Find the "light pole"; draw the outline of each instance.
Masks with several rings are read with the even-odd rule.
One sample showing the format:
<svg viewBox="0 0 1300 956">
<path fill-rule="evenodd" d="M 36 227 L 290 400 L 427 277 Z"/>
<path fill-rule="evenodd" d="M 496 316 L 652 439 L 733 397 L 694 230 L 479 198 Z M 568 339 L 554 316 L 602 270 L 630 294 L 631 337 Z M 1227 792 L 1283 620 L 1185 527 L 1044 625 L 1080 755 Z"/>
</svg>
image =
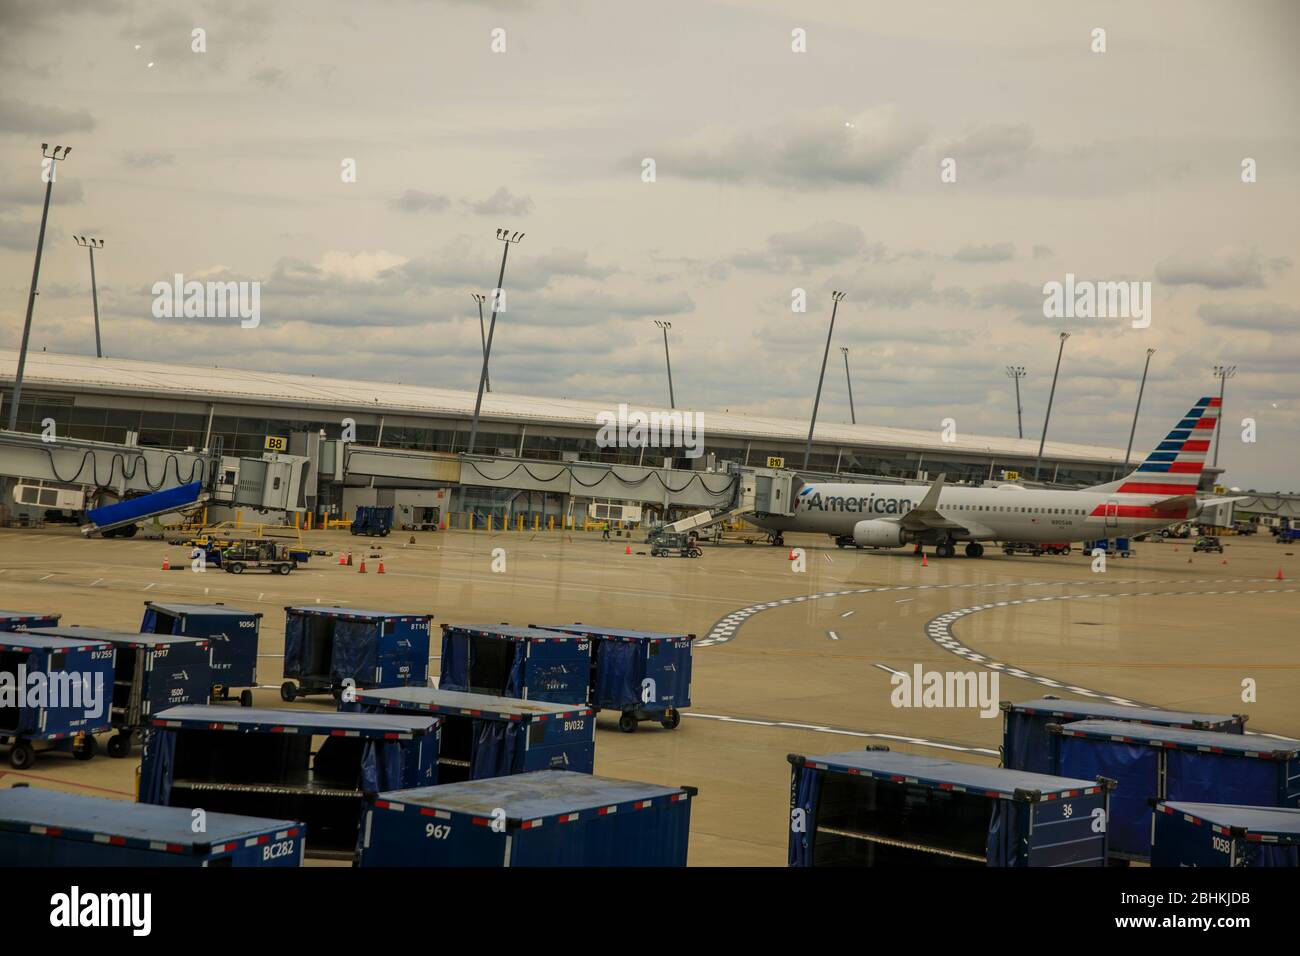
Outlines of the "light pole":
<svg viewBox="0 0 1300 956">
<path fill-rule="evenodd" d="M 66 159 L 70 152 L 70 147 L 55 146 L 52 154 L 46 152 L 48 144 L 42 143 L 42 154 L 49 164 L 42 163 L 42 168 L 47 184 L 39 233 L 34 267 L 20 349 L 8 422 L 8 429 L 12 431 L 17 429 L 17 419 L 30 332 L 42 253 L 52 189 L 56 176 L 55 170 L 58 162 Z M 61 148 L 64 155 L 58 155 Z"/>
<path fill-rule="evenodd" d="M 1026 372 L 1024 366 L 1006 366 L 1006 374 L 1015 380 L 1015 389 L 1017 410 L 1018 432 L 1021 439 L 1024 437 L 1023 432 L 1022 407 L 1020 393 L 1020 380 L 1025 376 Z"/>
<path fill-rule="evenodd" d="M 481 405 L 488 374 L 488 365 L 497 316 L 502 301 L 504 273 L 510 245 L 520 242 L 525 234 L 520 232 L 511 233 L 509 229 L 498 229 L 495 238 L 503 243 L 503 253 L 498 282 L 494 290 L 492 311 L 484 349 L 483 362 L 467 452 L 472 454 L 475 448 Z"/>
<path fill-rule="evenodd" d="M 847 385 L 851 416 L 851 423 L 856 425 L 856 417 L 854 407 L 851 385 L 851 380 L 848 357 L 849 351 L 848 347 L 841 347 L 841 351 L 843 355 L 845 364 Z"/>
<path fill-rule="evenodd" d="M 1071 335 L 1067 332 L 1060 332 L 1060 344 L 1047 407 L 1046 415 L 1035 467 L 1035 481 L 1039 480 L 1041 468 L 1041 463 L 1056 386 L 1065 342 Z"/>
<path fill-rule="evenodd" d="M 97 300 L 97 290 L 94 260 L 94 253 L 96 249 L 102 249 L 104 245 L 103 240 L 82 236 L 74 236 L 75 243 L 89 250 L 90 267 L 92 283 L 92 299 L 95 329 L 95 334 L 97 358 L 103 358 L 101 341 L 100 328 Z"/>
<path fill-rule="evenodd" d="M 470 293 L 478 305 L 478 309 L 480 322 L 481 340 L 481 346 L 485 359 L 487 350 L 485 324 L 482 309 L 485 296 L 477 293 Z M 486 380 L 486 391 L 490 393 L 490 374 Z"/>
<path fill-rule="evenodd" d="M 1230 378 L 1235 376 L 1236 366 L 1215 365 L 1213 369 L 1215 375 L 1220 378 L 1219 408 L 1215 428 L 1215 443 L 1212 467 L 1217 468 L 1217 464 L 1223 413 L 1223 402 L 1226 379 Z"/>
<path fill-rule="evenodd" d="M 1151 357 L 1155 352 L 1156 348 L 1147 348 L 1146 353 L 1146 359 L 1140 385 L 1128 446 L 1126 450 L 1125 468 L 1128 468 L 1139 413 Z"/>
<path fill-rule="evenodd" d="M 670 321 L 655 320 L 656 326 L 660 328 L 663 332 L 668 381 L 670 397 L 670 408 L 675 408 L 675 400 L 672 381 L 671 370 L 671 365 L 667 332 L 672 327 Z"/>
<path fill-rule="evenodd" d="M 813 437 L 823 381 L 825 372 L 838 304 L 844 298 L 845 293 L 837 291 L 832 291 L 833 307 L 829 330 L 818 382 L 806 446 L 803 466 L 806 471 L 809 466 Z"/>
</svg>

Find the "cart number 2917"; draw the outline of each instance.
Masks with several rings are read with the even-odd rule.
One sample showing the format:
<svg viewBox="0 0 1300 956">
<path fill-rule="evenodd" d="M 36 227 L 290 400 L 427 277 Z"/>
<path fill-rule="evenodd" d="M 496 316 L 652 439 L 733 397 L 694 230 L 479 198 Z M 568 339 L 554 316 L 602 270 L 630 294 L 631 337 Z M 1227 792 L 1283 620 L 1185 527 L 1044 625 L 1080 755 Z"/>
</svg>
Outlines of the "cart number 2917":
<svg viewBox="0 0 1300 956">
<path fill-rule="evenodd" d="M 426 825 L 426 837 L 434 839 L 444 840 L 449 838 L 452 828 L 448 825 L 438 825 L 430 823 Z"/>
</svg>

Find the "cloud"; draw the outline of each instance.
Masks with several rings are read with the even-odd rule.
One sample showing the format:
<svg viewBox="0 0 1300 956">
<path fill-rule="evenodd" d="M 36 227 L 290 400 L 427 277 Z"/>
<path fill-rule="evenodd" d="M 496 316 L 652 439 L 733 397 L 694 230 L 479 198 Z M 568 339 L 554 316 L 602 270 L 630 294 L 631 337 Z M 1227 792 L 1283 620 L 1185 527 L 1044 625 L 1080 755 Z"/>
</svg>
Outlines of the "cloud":
<svg viewBox="0 0 1300 956">
<path fill-rule="evenodd" d="M 878 186 L 892 179 L 925 139 L 925 131 L 916 123 L 905 120 L 897 106 L 879 106 L 850 117 L 833 108 L 818 109 L 782 125 L 753 130 L 710 128 L 691 138 L 660 149 L 647 149 L 647 155 L 656 158 L 658 176 L 679 176 L 694 179 L 761 182 L 771 185 L 822 188 L 844 185 Z"/>
<path fill-rule="evenodd" d="M 481 201 L 462 200 L 462 204 L 478 215 L 487 215 L 526 216 L 532 212 L 535 204 L 532 199 L 526 196 L 515 196 L 504 186 L 497 189 L 492 195 Z"/>
<path fill-rule="evenodd" d="M 434 212 L 441 212 L 450 207 L 451 201 L 447 196 L 415 190 L 407 190 L 399 197 L 389 201 L 390 208 L 407 213 Z"/>
<path fill-rule="evenodd" d="M 33 164 L 29 178 L 16 180 L 11 177 L 0 181 L 0 211 L 9 212 L 25 209 L 31 210 L 38 215 L 44 200 L 45 184 L 41 179 L 41 166 Z M 56 179 L 51 195 L 51 206 L 58 206 L 80 204 L 84 201 L 84 191 L 79 180 L 64 181 L 63 177 L 56 173 Z"/>
<path fill-rule="evenodd" d="M 943 154 L 956 159 L 959 182 L 963 171 L 972 168 L 985 178 L 994 179 L 1003 177 L 1022 167 L 1029 158 L 1033 149 L 1033 132 L 1027 124 L 985 124 L 971 129 L 961 136 L 948 142 L 943 148 Z"/>
<path fill-rule="evenodd" d="M 274 67 L 264 67 L 252 73 L 251 78 L 256 84 L 265 88 L 282 88 L 286 86 L 288 77 L 284 70 Z"/>
<path fill-rule="evenodd" d="M 1178 286 L 1191 285 L 1214 289 L 1261 288 L 1267 284 L 1268 272 L 1279 273 L 1291 268 L 1292 261 L 1284 257 L 1266 259 L 1257 250 L 1233 247 L 1223 249 L 1211 255 L 1180 253 L 1156 265 L 1155 272 L 1157 279 L 1164 284 Z"/>
<path fill-rule="evenodd" d="M 1006 242 L 974 246 L 970 245 L 964 246 L 957 251 L 953 257 L 956 261 L 968 263 L 989 263 L 1011 261 L 1015 255 L 1014 243 Z"/>
<path fill-rule="evenodd" d="M 1237 304 L 1208 303 L 1199 307 L 1198 315 L 1210 325 L 1242 330 L 1300 333 L 1300 308 L 1273 302 Z"/>
<path fill-rule="evenodd" d="M 852 258 L 867 258 L 878 261 L 886 256 L 885 246 L 880 243 L 869 245 L 863 232 L 859 227 L 841 222 L 828 221 L 813 224 L 801 230 L 773 234 L 767 237 L 764 249 L 755 251 L 744 251 L 734 254 L 721 265 L 743 269 L 770 272 L 812 269 L 837 263 Z"/>
<path fill-rule="evenodd" d="M 85 110 L 72 110 L 20 102 L 10 99 L 0 99 L 0 131 L 13 135 L 32 135 L 50 137 L 93 130 L 96 124 L 92 116 Z"/>
</svg>

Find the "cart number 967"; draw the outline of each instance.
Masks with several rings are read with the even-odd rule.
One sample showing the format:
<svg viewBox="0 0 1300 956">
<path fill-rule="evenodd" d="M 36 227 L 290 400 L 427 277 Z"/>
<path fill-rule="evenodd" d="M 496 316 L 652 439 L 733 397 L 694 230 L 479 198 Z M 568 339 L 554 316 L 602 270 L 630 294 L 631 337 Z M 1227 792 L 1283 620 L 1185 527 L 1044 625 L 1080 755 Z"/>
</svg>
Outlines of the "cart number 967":
<svg viewBox="0 0 1300 956">
<path fill-rule="evenodd" d="M 426 837 L 434 839 L 444 840 L 449 838 L 452 828 L 448 825 L 438 825 L 430 823 L 426 825 Z"/>
</svg>

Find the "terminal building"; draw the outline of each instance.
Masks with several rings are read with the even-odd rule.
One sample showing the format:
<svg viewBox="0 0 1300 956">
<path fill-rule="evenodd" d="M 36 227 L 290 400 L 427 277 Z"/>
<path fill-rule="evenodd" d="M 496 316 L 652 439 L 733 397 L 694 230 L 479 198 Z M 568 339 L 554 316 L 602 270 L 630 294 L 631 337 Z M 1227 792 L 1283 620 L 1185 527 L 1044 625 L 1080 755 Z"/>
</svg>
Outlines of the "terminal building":
<svg viewBox="0 0 1300 956">
<path fill-rule="evenodd" d="M 494 393 L 484 395 L 475 453 L 522 466 L 511 472 L 473 460 L 475 473 L 489 475 L 482 483 L 463 475 L 476 394 L 468 390 L 112 358 L 32 352 L 27 357 L 17 430 L 37 434 L 51 425 L 59 438 L 199 451 L 220 448 L 225 455 L 257 455 L 268 449 L 316 457 L 322 444 L 345 450 L 321 464 L 306 490 L 308 511 L 332 515 L 348 513 L 361 504 L 397 505 L 401 521 L 469 513 L 513 520 L 518 513 L 543 518 L 585 513 L 595 502 L 617 503 L 623 495 L 584 494 L 586 481 L 553 493 L 527 462 L 588 463 L 626 475 L 627 471 L 671 468 L 683 472 L 721 473 L 728 462 L 744 466 L 801 468 L 807 421 L 691 409 L 703 418 L 702 454 L 688 458 L 682 448 L 601 447 L 601 417 L 617 414 L 618 404 Z M 945 472 L 949 481 L 984 482 L 1015 474 L 1032 478 L 1039 441 L 960 434 L 954 442 L 943 442 L 940 432 L 818 422 L 808 475 L 923 480 Z M 1043 451 L 1042 480 L 1061 486 L 1083 486 L 1114 480 L 1124 472 L 1124 450 L 1049 441 Z M 18 352 L 0 349 L 0 388 L 6 422 L 11 400 Z M 664 499 L 662 509 L 699 507 L 701 502 Z M 646 408 L 642 411 L 668 416 L 674 410 Z M 639 499 L 653 507 L 656 495 Z"/>
</svg>

